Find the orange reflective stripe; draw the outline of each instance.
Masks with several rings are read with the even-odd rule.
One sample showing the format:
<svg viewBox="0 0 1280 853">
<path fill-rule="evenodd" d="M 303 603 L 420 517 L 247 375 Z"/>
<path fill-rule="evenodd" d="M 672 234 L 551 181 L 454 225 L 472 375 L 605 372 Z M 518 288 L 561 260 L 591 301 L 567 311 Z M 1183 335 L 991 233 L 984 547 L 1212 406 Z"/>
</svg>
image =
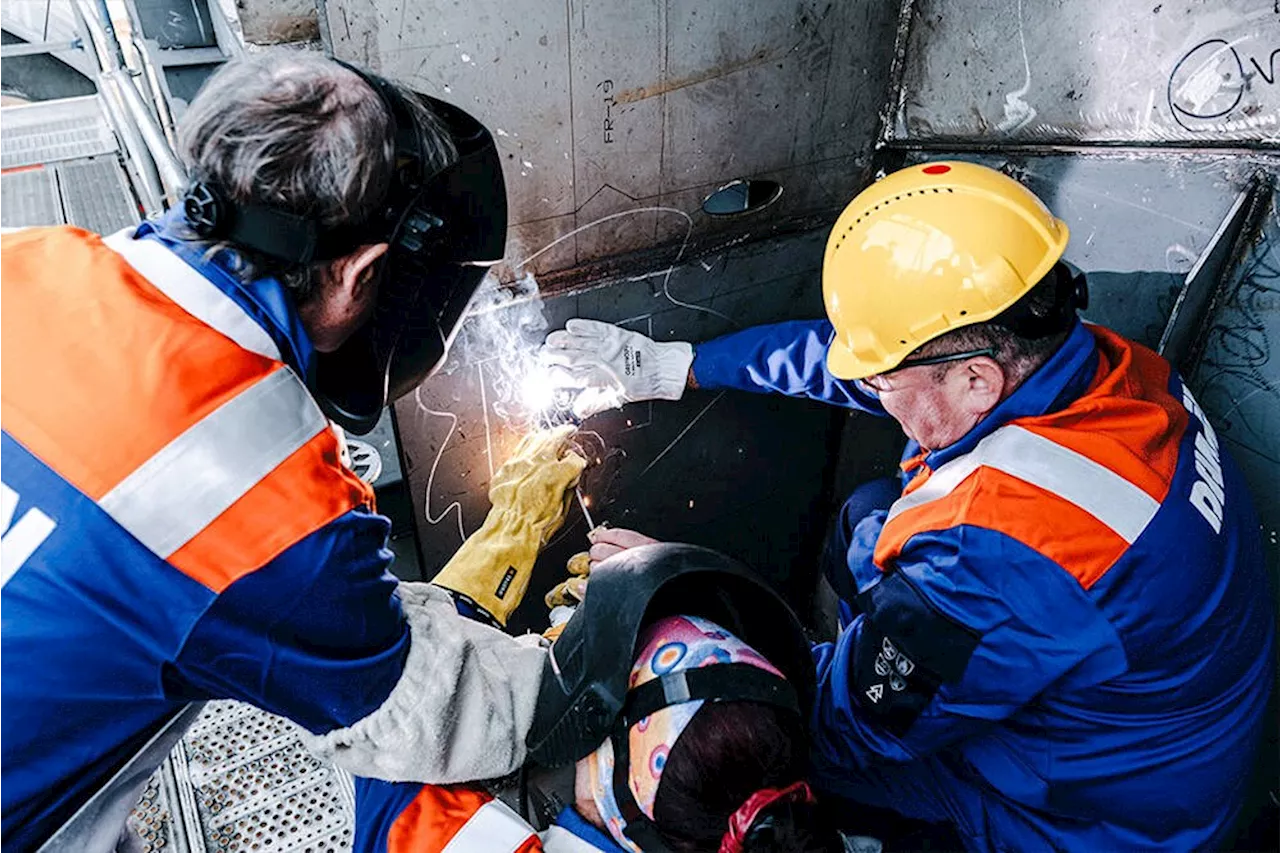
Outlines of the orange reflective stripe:
<svg viewBox="0 0 1280 853">
<path fill-rule="evenodd" d="M 1099 373 L 1086 393 L 1065 410 L 1041 417 L 1018 420 L 1014 422 L 1098 462 L 1161 502 L 1167 494 L 1177 467 L 1180 441 L 1188 425 L 1188 415 L 1181 402 L 1167 392 L 1171 369 L 1167 362 L 1150 350 L 1127 341 L 1108 329 L 1090 327 L 1097 341 L 1100 358 Z"/>
<path fill-rule="evenodd" d="M 170 564 L 215 592 L 221 592 L 241 577 L 261 567 L 295 543 L 354 508 L 363 505 L 373 509 L 373 489 L 341 464 L 337 439 L 332 430 L 324 429 L 300 448 L 169 558 Z"/>
<path fill-rule="evenodd" d="M 336 437 L 301 381 L 283 363 L 247 350 L 181 308 L 96 236 L 66 226 L 3 236 L 4 309 L 2 313 L 3 417 L 6 431 L 71 484 L 90 497 L 145 546 L 194 579 L 217 592 L 273 559 L 288 547 L 354 507 L 373 504 L 373 490 L 341 464 Z M 185 296 L 200 300 L 199 287 L 204 279 L 187 278 Z M 223 299 L 214 314 L 234 321 Z"/>
<path fill-rule="evenodd" d="M 69 227 L 26 230 L 0 238 L 0 274 L 4 282 L 4 303 L 0 318 L 0 352 L 4 429 L 89 498 L 99 499 L 183 431 L 275 369 L 278 364 L 245 351 L 187 314 L 137 273 L 95 235 Z"/>
<path fill-rule="evenodd" d="M 1098 346 L 1099 368 L 1088 390 L 1064 410 L 1041 416 L 1017 419 L 991 433 L 966 454 L 913 481 L 893 507 L 876 547 L 875 561 L 882 569 L 898 557 L 913 534 L 969 524 L 1006 534 L 1059 564 L 1089 589 L 1144 531 L 1170 489 L 1189 416 L 1183 404 L 1169 393 L 1170 366 L 1155 353 L 1100 327 L 1090 327 Z M 904 471 L 920 465 L 915 458 L 904 464 Z"/>
<path fill-rule="evenodd" d="M 972 525 L 1002 533 L 1026 545 L 1059 565 L 1087 589 L 1107 572 L 1129 545 L 1119 534 L 1074 503 L 996 469 L 980 467 L 944 497 L 905 510 L 885 523 L 876 545 L 874 561 L 882 570 L 898 558 L 909 539 L 918 533 L 948 529 L 960 525 Z"/>
<path fill-rule="evenodd" d="M 441 853 L 453 838 L 480 808 L 493 799 L 488 793 L 468 787 L 425 785 L 416 797 L 399 815 L 388 832 L 387 853 Z"/>
</svg>

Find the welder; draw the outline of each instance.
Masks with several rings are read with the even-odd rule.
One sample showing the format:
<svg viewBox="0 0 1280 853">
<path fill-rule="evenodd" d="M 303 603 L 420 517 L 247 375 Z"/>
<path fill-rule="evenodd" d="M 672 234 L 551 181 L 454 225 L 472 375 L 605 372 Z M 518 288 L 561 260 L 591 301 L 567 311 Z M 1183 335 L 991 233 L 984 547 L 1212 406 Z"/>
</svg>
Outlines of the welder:
<svg viewBox="0 0 1280 853">
<path fill-rule="evenodd" d="M 920 820 L 950 823 L 971 850 L 1212 850 L 1229 838 L 1241 806 L 1272 683 L 1274 627 L 1256 516 L 1242 476 L 1193 395 L 1169 364 L 1147 348 L 1077 317 L 1086 300 L 1086 280 L 1063 261 L 1069 230 L 1024 186 L 995 170 L 959 161 L 912 165 L 872 184 L 848 205 L 831 230 L 821 268 L 827 319 L 759 326 L 701 344 L 656 341 L 612 325 L 579 319 L 549 336 L 545 350 L 567 383 L 583 387 L 581 415 L 612 399 L 678 399 L 687 388 L 734 389 L 803 397 L 895 418 L 908 437 L 899 480 L 865 483 L 846 501 L 827 546 L 824 570 L 845 606 L 845 626 L 836 641 L 814 648 L 819 686 L 813 721 L 819 789 Z M 599 541 L 600 557 L 630 544 Z"/>
<path fill-rule="evenodd" d="M 557 637 L 528 740 L 533 765 L 516 780 L 468 786 L 437 786 L 356 779 L 354 853 L 485 853 L 502 850 L 524 853 L 622 853 L 717 850 L 727 853 L 843 853 L 844 847 L 806 782 L 808 756 L 805 720 L 813 695 L 813 672 L 804 632 L 791 609 L 746 567 L 721 554 L 691 545 L 652 543 L 590 568 L 584 553 L 571 560 L 572 579 L 553 590 L 547 602 L 574 612 L 554 633 Z M 453 577 L 462 578 L 469 570 L 461 565 Z"/>
<path fill-rule="evenodd" d="M 3 237 L 3 849 L 33 850 L 62 826 L 58 849 L 111 849 L 140 783 L 163 757 L 139 748 L 163 742 L 202 699 L 227 698 L 248 702 L 301 724 L 315 752 L 363 775 L 442 782 L 497 776 L 519 767 L 548 652 L 458 613 L 502 621 L 504 600 L 528 573 L 539 544 L 564 518 L 566 495 L 585 463 L 566 448 L 564 429 L 532 438 L 494 481 L 494 521 L 473 537 L 459 560 L 503 560 L 486 585 L 397 583 L 389 572 L 388 521 L 374 512 L 372 490 L 343 464 L 336 430 L 369 431 L 388 402 L 412 389 L 438 365 L 480 279 L 505 249 L 506 199 L 497 152 L 488 131 L 465 112 L 354 67 L 305 53 L 270 52 L 230 62 L 209 81 L 182 118 L 181 155 L 191 181 L 181 207 L 106 239 L 71 227 L 30 229 Z"/>
</svg>

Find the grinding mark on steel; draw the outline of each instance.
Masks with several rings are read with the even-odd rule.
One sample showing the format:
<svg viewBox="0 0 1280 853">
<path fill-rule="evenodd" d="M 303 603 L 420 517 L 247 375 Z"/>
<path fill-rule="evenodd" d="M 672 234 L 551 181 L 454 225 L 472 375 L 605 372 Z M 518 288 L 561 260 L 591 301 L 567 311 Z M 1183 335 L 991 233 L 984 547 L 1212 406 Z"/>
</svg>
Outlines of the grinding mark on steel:
<svg viewBox="0 0 1280 853">
<path fill-rule="evenodd" d="M 642 477 L 660 461 L 692 428 L 724 395 L 726 391 L 721 391 L 699 412 L 658 456 L 654 458 L 637 477 Z"/>
</svg>

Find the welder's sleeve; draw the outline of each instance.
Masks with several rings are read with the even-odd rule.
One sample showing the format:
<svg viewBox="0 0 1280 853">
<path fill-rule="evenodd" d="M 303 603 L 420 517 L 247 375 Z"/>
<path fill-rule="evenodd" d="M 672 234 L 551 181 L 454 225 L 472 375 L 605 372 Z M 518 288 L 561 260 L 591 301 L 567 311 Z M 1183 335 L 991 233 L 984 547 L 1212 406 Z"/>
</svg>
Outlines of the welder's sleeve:
<svg viewBox="0 0 1280 853">
<path fill-rule="evenodd" d="M 449 592 L 426 583 L 401 583 L 398 592 L 411 633 L 409 653 L 400 678 L 381 706 L 351 726 L 306 738 L 308 748 L 319 757 L 330 760 L 354 774 L 393 781 L 413 781 L 443 784 L 501 777 L 521 767 L 528 753 L 525 744 L 548 656 L 546 643 L 537 634 L 516 638 L 460 615 Z"/>
<path fill-rule="evenodd" d="M 248 702 L 297 722 L 312 735 L 314 749 L 357 774 L 427 782 L 448 782 L 501 776 L 520 766 L 546 653 L 530 640 L 520 641 L 459 616 L 448 593 L 420 584 L 402 584 L 386 571 L 393 557 L 385 545 L 390 522 L 379 516 L 355 509 L 330 523 L 221 592 L 199 620 L 163 679 L 167 699 L 229 698 Z"/>
<path fill-rule="evenodd" d="M 410 648 L 410 637 L 396 592 L 397 580 L 386 570 L 394 557 L 385 545 L 390 523 L 384 517 L 354 509 L 297 542 L 261 568 L 242 577 L 220 592 L 196 623 L 179 654 L 165 672 L 164 685 L 168 699 L 230 698 L 244 701 L 291 719 L 314 733 L 347 726 L 381 706 L 399 679 Z"/>
<path fill-rule="evenodd" d="M 833 335 L 832 325 L 826 320 L 792 321 L 753 327 L 696 345 L 692 369 L 698 387 L 705 389 L 732 389 L 763 393 L 774 393 L 817 400 L 839 406 L 883 415 L 884 411 L 876 397 L 861 390 L 852 382 L 837 379 L 826 368 L 826 352 Z"/>
<path fill-rule="evenodd" d="M 812 722 L 816 780 L 828 790 L 840 791 L 840 776 L 885 762 L 908 763 L 976 735 L 1018 711 L 1050 687 L 1086 687 L 1125 672 L 1126 658 L 1113 627 L 1102 617 L 1078 582 L 1056 564 L 1003 534 L 967 526 L 913 536 L 894 565 L 867 583 L 867 573 L 853 568 L 862 581 L 857 601 L 862 611 L 835 642 L 814 646 L 819 689 Z"/>
</svg>

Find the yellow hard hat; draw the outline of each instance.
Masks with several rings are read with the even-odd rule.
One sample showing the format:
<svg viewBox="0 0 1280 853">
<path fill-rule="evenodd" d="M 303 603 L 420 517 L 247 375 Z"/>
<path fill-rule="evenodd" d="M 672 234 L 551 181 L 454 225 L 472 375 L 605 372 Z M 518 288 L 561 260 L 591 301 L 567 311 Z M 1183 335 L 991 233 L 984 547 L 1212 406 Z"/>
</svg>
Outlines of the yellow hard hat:
<svg viewBox="0 0 1280 853">
<path fill-rule="evenodd" d="M 988 167 L 962 162 L 935 162 L 908 167 L 889 175 L 862 191 L 840 215 L 827 242 L 822 271 L 825 307 L 836 332 L 827 352 L 827 367 L 838 379 L 862 378 L 889 370 L 920 345 L 952 329 L 990 319 L 1011 306 L 1052 269 L 1065 250 L 1069 234 L 1066 224 L 1052 215 L 1041 201 L 1022 184 Z"/>
</svg>

